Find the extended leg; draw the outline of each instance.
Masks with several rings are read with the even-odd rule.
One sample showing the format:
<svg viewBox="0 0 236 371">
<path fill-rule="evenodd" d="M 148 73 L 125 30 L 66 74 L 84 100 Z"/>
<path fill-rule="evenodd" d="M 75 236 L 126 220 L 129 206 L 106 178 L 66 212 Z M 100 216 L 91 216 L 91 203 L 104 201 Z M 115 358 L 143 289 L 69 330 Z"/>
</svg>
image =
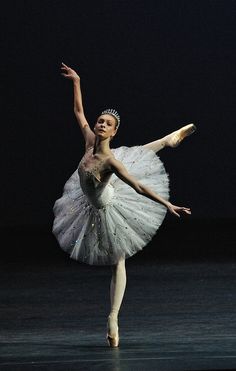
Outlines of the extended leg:
<svg viewBox="0 0 236 371">
<path fill-rule="evenodd" d="M 116 265 L 112 266 L 112 277 L 110 287 L 110 292 L 111 310 L 108 319 L 107 329 L 108 331 L 108 339 L 110 346 L 115 347 L 113 346 L 118 346 L 119 341 L 118 330 L 118 316 L 121 305 L 123 298 L 126 286 L 126 276 L 125 259 L 121 259 Z"/>
<path fill-rule="evenodd" d="M 178 146 L 184 138 L 190 135 L 196 130 L 196 126 L 193 124 L 189 124 L 169 134 L 162 138 L 149 143 L 144 145 L 144 147 L 148 148 L 154 151 L 155 152 L 157 152 L 166 147 L 171 147 L 173 148 Z"/>
</svg>

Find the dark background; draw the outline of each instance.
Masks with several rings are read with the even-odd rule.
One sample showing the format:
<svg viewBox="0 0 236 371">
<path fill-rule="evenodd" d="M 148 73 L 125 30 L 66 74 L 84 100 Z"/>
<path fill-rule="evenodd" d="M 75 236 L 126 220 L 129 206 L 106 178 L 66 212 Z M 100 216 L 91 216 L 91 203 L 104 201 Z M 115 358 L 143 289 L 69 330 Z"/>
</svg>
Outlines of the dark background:
<svg viewBox="0 0 236 371">
<path fill-rule="evenodd" d="M 174 216 L 168 215 L 159 233 L 162 250 L 173 256 L 173 243 L 185 240 L 185 246 L 178 244 L 182 256 L 186 256 L 190 244 L 195 243 L 192 256 L 203 254 L 207 251 L 214 255 L 217 250 L 230 257 L 234 257 L 235 195 L 235 141 L 236 129 L 235 81 L 236 75 L 235 68 L 236 4 L 235 0 L 167 1 L 40 1 L 8 2 L 1 11 L 1 41 L 2 109 L 1 142 L 2 154 L 1 175 L 1 228 L 5 241 L 4 251 L 8 258 L 45 255 L 46 253 L 59 254 L 59 249 L 51 234 L 53 219 L 52 209 L 55 200 L 61 196 L 64 184 L 76 168 L 84 150 L 83 139 L 73 113 L 72 83 L 62 78 L 60 74 L 60 66 L 62 61 L 80 73 L 85 113 L 92 125 L 98 114 L 107 107 L 116 108 L 121 114 L 121 126 L 112 146 L 144 144 L 193 121 L 197 125 L 197 132 L 186 140 L 176 149 L 166 149 L 159 153 L 170 176 L 171 199 L 174 203 L 191 207 L 193 216 L 176 221 Z"/>
</svg>

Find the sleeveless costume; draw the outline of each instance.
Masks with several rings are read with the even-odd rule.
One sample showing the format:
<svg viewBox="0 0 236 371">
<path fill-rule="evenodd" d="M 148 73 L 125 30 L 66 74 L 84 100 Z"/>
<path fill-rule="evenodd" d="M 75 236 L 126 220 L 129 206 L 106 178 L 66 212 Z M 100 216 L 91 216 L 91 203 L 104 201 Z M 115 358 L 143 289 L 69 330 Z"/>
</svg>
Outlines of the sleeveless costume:
<svg viewBox="0 0 236 371">
<path fill-rule="evenodd" d="M 114 174 L 106 181 L 100 181 L 95 174 L 101 164 L 89 169 L 85 168 L 86 159 L 94 148 L 89 148 L 80 162 L 76 170 L 65 184 L 62 197 L 56 200 L 53 209 L 55 217 L 52 230 L 62 249 L 69 253 L 71 258 L 92 265 L 109 265 L 116 264 L 120 258 L 127 258 L 133 255 L 143 248 L 152 238 L 163 221 L 166 214 L 166 207 L 138 193 Z M 122 162 L 130 174 L 134 176 L 138 181 L 166 199 L 169 199 L 169 180 L 163 164 L 155 152 L 142 146 L 127 147 L 123 146 L 112 150 L 116 159 Z"/>
</svg>

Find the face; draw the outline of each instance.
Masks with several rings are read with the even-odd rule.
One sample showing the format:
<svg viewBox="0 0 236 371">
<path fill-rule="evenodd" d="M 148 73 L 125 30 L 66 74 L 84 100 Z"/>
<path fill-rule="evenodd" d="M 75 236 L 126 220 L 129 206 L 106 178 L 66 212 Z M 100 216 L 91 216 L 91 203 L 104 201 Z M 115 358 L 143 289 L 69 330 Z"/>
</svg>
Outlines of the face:
<svg viewBox="0 0 236 371">
<path fill-rule="evenodd" d="M 94 130 L 95 134 L 101 138 L 104 139 L 108 138 L 112 139 L 112 138 L 116 133 L 117 130 L 116 125 L 116 120 L 113 116 L 108 114 L 104 114 L 104 115 L 99 116 L 95 125 Z"/>
</svg>

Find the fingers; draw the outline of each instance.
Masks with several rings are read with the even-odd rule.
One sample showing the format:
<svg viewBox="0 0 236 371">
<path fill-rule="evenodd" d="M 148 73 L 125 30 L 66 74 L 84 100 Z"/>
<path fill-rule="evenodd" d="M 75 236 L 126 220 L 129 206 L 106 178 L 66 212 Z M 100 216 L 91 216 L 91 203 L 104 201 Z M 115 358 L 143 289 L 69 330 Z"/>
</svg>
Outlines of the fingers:
<svg viewBox="0 0 236 371">
<path fill-rule="evenodd" d="M 62 62 L 61 70 L 68 73 L 69 71 L 70 69 L 71 71 L 70 67 L 69 67 L 65 64 Z"/>
<path fill-rule="evenodd" d="M 181 207 L 181 211 L 185 213 L 190 215 L 191 214 L 191 210 L 188 208 L 183 207 L 182 209 Z"/>
<path fill-rule="evenodd" d="M 63 63 L 61 64 L 64 66 L 61 66 L 61 71 L 64 71 L 60 74 L 63 76 L 67 78 L 69 77 L 69 72 L 70 68 L 68 67 Z"/>
<path fill-rule="evenodd" d="M 190 211 L 191 212 L 190 208 L 184 207 L 178 207 L 178 210 L 185 211 Z"/>
<path fill-rule="evenodd" d="M 180 217 L 180 216 L 176 211 L 175 209 L 171 209 L 171 212 L 178 217 Z"/>
<path fill-rule="evenodd" d="M 190 208 L 175 206 L 171 209 L 171 211 L 172 213 L 177 216 L 180 217 L 180 214 L 177 212 L 182 212 L 187 214 L 190 215 L 191 215 L 191 211 Z"/>
<path fill-rule="evenodd" d="M 62 62 L 62 65 L 67 68 L 69 68 L 66 64 Z"/>
<path fill-rule="evenodd" d="M 185 207 L 182 209 L 185 213 L 190 214 L 191 214 L 191 212 L 190 208 L 185 208 Z"/>
<path fill-rule="evenodd" d="M 191 214 L 191 210 L 185 210 L 185 213 L 189 214 L 190 216 Z"/>
</svg>

